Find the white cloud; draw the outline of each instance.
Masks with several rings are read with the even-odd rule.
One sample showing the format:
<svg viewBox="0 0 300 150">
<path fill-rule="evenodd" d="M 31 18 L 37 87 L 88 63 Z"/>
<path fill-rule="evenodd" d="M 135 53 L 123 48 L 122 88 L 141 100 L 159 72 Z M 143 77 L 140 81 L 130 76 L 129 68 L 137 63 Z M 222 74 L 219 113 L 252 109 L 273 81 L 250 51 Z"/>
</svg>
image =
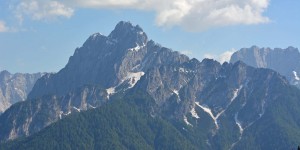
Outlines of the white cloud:
<svg viewBox="0 0 300 150">
<path fill-rule="evenodd" d="M 8 32 L 9 30 L 10 29 L 6 26 L 5 22 L 0 20 L 0 32 Z"/>
<path fill-rule="evenodd" d="M 208 54 L 210 53 L 204 54 L 204 58 L 207 58 L 216 60 L 220 62 L 220 63 L 229 62 L 232 55 L 236 50 L 235 49 L 231 49 L 233 50 L 225 51 L 225 52 L 218 55 L 214 54 Z"/>
<path fill-rule="evenodd" d="M 63 17 L 71 17 L 75 9 L 81 8 L 118 9 L 134 9 L 144 11 L 153 11 L 156 15 L 156 24 L 159 26 L 169 27 L 176 26 L 180 26 L 189 31 L 202 31 L 211 28 L 233 25 L 245 24 L 247 25 L 265 23 L 270 20 L 266 17 L 262 15 L 267 8 L 270 0 L 121 0 L 62 0 L 58 1 L 50 0 L 45 0 L 41 1 L 35 0 L 24 0 L 18 4 L 17 11 L 21 19 L 24 14 L 32 17 L 33 19 L 38 20 L 60 16 Z"/>
<path fill-rule="evenodd" d="M 270 20 L 262 15 L 262 14 L 269 4 L 268 0 L 218 0 L 179 0 L 172 2 L 170 8 L 165 8 L 157 11 L 157 24 L 163 26 L 171 26 L 176 25 L 181 26 L 187 30 L 192 31 L 202 31 L 211 28 L 223 26 L 243 24 L 254 24 L 265 23 Z"/>
<path fill-rule="evenodd" d="M 192 55 L 192 51 L 188 50 L 183 50 L 178 52 L 180 52 L 180 53 L 185 55 L 190 56 Z"/>
<path fill-rule="evenodd" d="M 235 51 L 236 50 L 230 50 L 232 51 L 227 51 L 221 54 L 221 56 L 220 54 L 218 58 L 219 62 L 224 63 L 225 62 L 229 62 L 232 55 Z"/>
<path fill-rule="evenodd" d="M 215 59 L 216 61 L 217 56 L 216 55 L 207 53 L 208 54 L 204 54 L 204 58 L 213 59 Z"/>
<path fill-rule="evenodd" d="M 76 7 L 91 8 L 131 8 L 129 7 L 136 8 L 132 6 L 139 4 L 142 1 L 140 0 L 121 0 L 123 1 L 117 0 L 62 0 L 64 3 L 70 6 Z"/>
<path fill-rule="evenodd" d="M 64 17 L 69 18 L 73 15 L 74 11 L 74 9 L 64 5 L 63 3 L 57 1 L 43 0 L 44 1 L 36 0 L 24 0 L 18 4 L 15 8 L 15 13 L 18 19 L 22 22 L 24 18 L 24 16 L 29 16 L 31 19 L 36 20 L 43 20 L 54 19 L 58 17 Z"/>
</svg>

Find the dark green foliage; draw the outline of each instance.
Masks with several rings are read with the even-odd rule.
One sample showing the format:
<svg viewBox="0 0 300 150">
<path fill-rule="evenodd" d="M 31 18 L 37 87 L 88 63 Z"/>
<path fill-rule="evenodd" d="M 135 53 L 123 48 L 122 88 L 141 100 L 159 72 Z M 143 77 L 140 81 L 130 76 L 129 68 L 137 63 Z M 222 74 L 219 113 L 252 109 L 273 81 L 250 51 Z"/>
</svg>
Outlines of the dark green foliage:
<svg viewBox="0 0 300 150">
<path fill-rule="evenodd" d="M 100 108 L 81 113 L 73 114 L 69 117 L 66 118 L 51 125 L 40 132 L 27 138 L 20 139 L 1 145 L 1 149 L 65 149 L 126 149 L 176 149 L 180 150 L 185 149 L 195 149 L 195 147 L 174 127 L 168 122 L 157 117 L 153 118 L 144 111 L 141 111 L 141 107 L 138 105 L 148 105 L 149 100 L 131 97 L 133 99 L 116 99 Z"/>
</svg>

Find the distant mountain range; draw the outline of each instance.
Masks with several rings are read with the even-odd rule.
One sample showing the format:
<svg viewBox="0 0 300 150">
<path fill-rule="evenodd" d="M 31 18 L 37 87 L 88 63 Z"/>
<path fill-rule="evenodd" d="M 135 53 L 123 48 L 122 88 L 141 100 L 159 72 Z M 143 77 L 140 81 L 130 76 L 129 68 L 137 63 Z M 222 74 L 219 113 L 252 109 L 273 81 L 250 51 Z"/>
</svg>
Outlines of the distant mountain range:
<svg viewBox="0 0 300 150">
<path fill-rule="evenodd" d="M 296 85 L 299 89 L 300 87 L 300 77 L 299 79 L 300 73 L 300 53 L 298 49 L 293 47 L 289 47 L 285 49 L 275 48 L 276 49 L 264 48 L 260 48 L 256 46 L 252 46 L 251 48 L 244 48 L 234 53 L 231 58 L 230 63 L 234 63 L 238 61 L 242 61 L 251 66 L 261 68 L 269 68 L 274 70 L 285 76 L 289 81 L 292 85 Z"/>
<path fill-rule="evenodd" d="M 0 149 L 143 149 L 254 149 L 290 149 L 296 147 L 300 142 L 300 90 L 290 84 L 285 77 L 270 69 L 251 67 L 240 61 L 222 64 L 210 59 L 205 59 L 201 62 L 196 59 L 190 59 L 186 56 L 157 44 L 148 38 L 145 32 L 137 25 L 121 21 L 107 37 L 98 33 L 91 35 L 81 47 L 76 49 L 65 67 L 57 73 L 45 75 L 36 82 L 26 101 L 20 102 L 12 106 L 0 116 L 0 140 L 4 143 L 0 144 Z"/>
<path fill-rule="evenodd" d="M 37 80 L 38 79 L 44 74 L 42 73 L 28 74 L 24 74 L 20 73 L 12 74 L 7 71 L 1 71 L 0 74 L 0 114 L 2 113 L 13 104 L 20 101 L 24 101 L 27 97 L 28 94 L 31 90 Z"/>
</svg>

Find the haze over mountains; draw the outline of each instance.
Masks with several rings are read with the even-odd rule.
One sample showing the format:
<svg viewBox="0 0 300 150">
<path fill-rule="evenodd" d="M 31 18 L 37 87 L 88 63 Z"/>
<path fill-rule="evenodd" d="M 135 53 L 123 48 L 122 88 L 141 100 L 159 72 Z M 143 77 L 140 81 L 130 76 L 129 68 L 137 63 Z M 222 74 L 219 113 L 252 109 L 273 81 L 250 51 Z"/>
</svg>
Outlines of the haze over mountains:
<svg viewBox="0 0 300 150">
<path fill-rule="evenodd" d="M 290 82 L 291 84 L 295 85 L 300 88 L 300 79 L 298 75 L 299 75 L 300 71 L 300 54 L 298 49 L 293 47 L 289 47 L 285 49 L 275 48 L 276 49 L 264 48 L 260 48 L 256 46 L 254 46 L 250 48 L 244 48 L 234 53 L 231 57 L 230 63 L 234 63 L 238 61 L 242 61 L 251 66 L 261 68 L 269 68 L 274 70 L 285 76 Z"/>
<path fill-rule="evenodd" d="M 5 149 L 14 149 L 45 148 L 45 142 L 48 149 L 72 149 L 80 147 L 82 149 L 109 149 L 113 148 L 126 149 L 164 149 L 168 148 L 177 149 L 284 149 L 296 147 L 300 142 L 300 95 L 300 90 L 291 85 L 285 77 L 270 69 L 251 67 L 240 61 L 222 64 L 210 59 L 205 59 L 200 62 L 196 59 L 191 59 L 186 56 L 162 46 L 149 39 L 140 26 L 121 21 L 107 37 L 98 33 L 91 35 L 81 47 L 76 49 L 65 67 L 57 73 L 45 75 L 36 82 L 26 101 L 20 102 L 12 106 L 0 116 L 0 139 L 3 143 L 0 148 Z"/>
<path fill-rule="evenodd" d="M 2 113 L 13 104 L 20 101 L 24 101 L 27 97 L 28 93 L 30 92 L 36 81 L 38 79 L 44 74 L 42 73 L 28 74 L 24 74 L 20 73 L 12 74 L 7 71 L 1 71 L 0 74 L 0 114 Z"/>
</svg>

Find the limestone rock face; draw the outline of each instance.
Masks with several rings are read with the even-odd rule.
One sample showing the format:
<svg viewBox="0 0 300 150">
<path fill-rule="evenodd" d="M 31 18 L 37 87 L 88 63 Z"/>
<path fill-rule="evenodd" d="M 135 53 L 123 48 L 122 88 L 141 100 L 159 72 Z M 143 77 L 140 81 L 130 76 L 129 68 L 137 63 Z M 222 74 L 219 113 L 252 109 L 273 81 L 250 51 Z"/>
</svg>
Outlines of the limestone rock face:
<svg viewBox="0 0 300 150">
<path fill-rule="evenodd" d="M 143 31 L 138 25 L 135 26 L 128 22 L 119 22 L 109 36 L 105 36 L 97 33 L 89 37 L 82 47 L 76 49 L 74 55 L 70 57 L 69 61 L 65 67 L 56 74 L 53 74 L 49 76 L 45 76 L 39 80 L 38 80 L 28 98 L 33 98 L 42 96 L 46 94 L 52 94 L 63 95 L 70 90 L 86 84 L 100 85 L 104 88 L 111 88 L 119 85 L 131 75 L 131 73 L 144 72 L 154 66 L 164 64 L 179 64 L 190 60 L 187 56 L 172 51 L 157 44 L 152 41 L 148 41 L 147 35 Z"/>
<path fill-rule="evenodd" d="M 31 90 L 37 80 L 38 79 L 44 74 L 42 73 L 28 74 L 24 74 L 20 73 L 12 74 L 7 71 L 1 71 L 0 74 L 0 114 L 2 113 L 13 104 L 22 101 L 26 100 L 28 94 Z"/>
<path fill-rule="evenodd" d="M 244 48 L 234 53 L 231 58 L 230 63 L 234 63 L 238 61 L 242 61 L 251 66 L 261 68 L 269 68 L 274 70 L 278 72 L 287 78 L 291 84 L 296 85 L 299 89 L 300 87 L 300 79 L 298 75 L 299 75 L 300 71 L 300 54 L 298 49 L 293 47 L 289 47 L 285 49 L 275 48 L 276 49 L 264 48 L 260 48 L 256 46 L 254 46 L 250 48 Z"/>
</svg>

